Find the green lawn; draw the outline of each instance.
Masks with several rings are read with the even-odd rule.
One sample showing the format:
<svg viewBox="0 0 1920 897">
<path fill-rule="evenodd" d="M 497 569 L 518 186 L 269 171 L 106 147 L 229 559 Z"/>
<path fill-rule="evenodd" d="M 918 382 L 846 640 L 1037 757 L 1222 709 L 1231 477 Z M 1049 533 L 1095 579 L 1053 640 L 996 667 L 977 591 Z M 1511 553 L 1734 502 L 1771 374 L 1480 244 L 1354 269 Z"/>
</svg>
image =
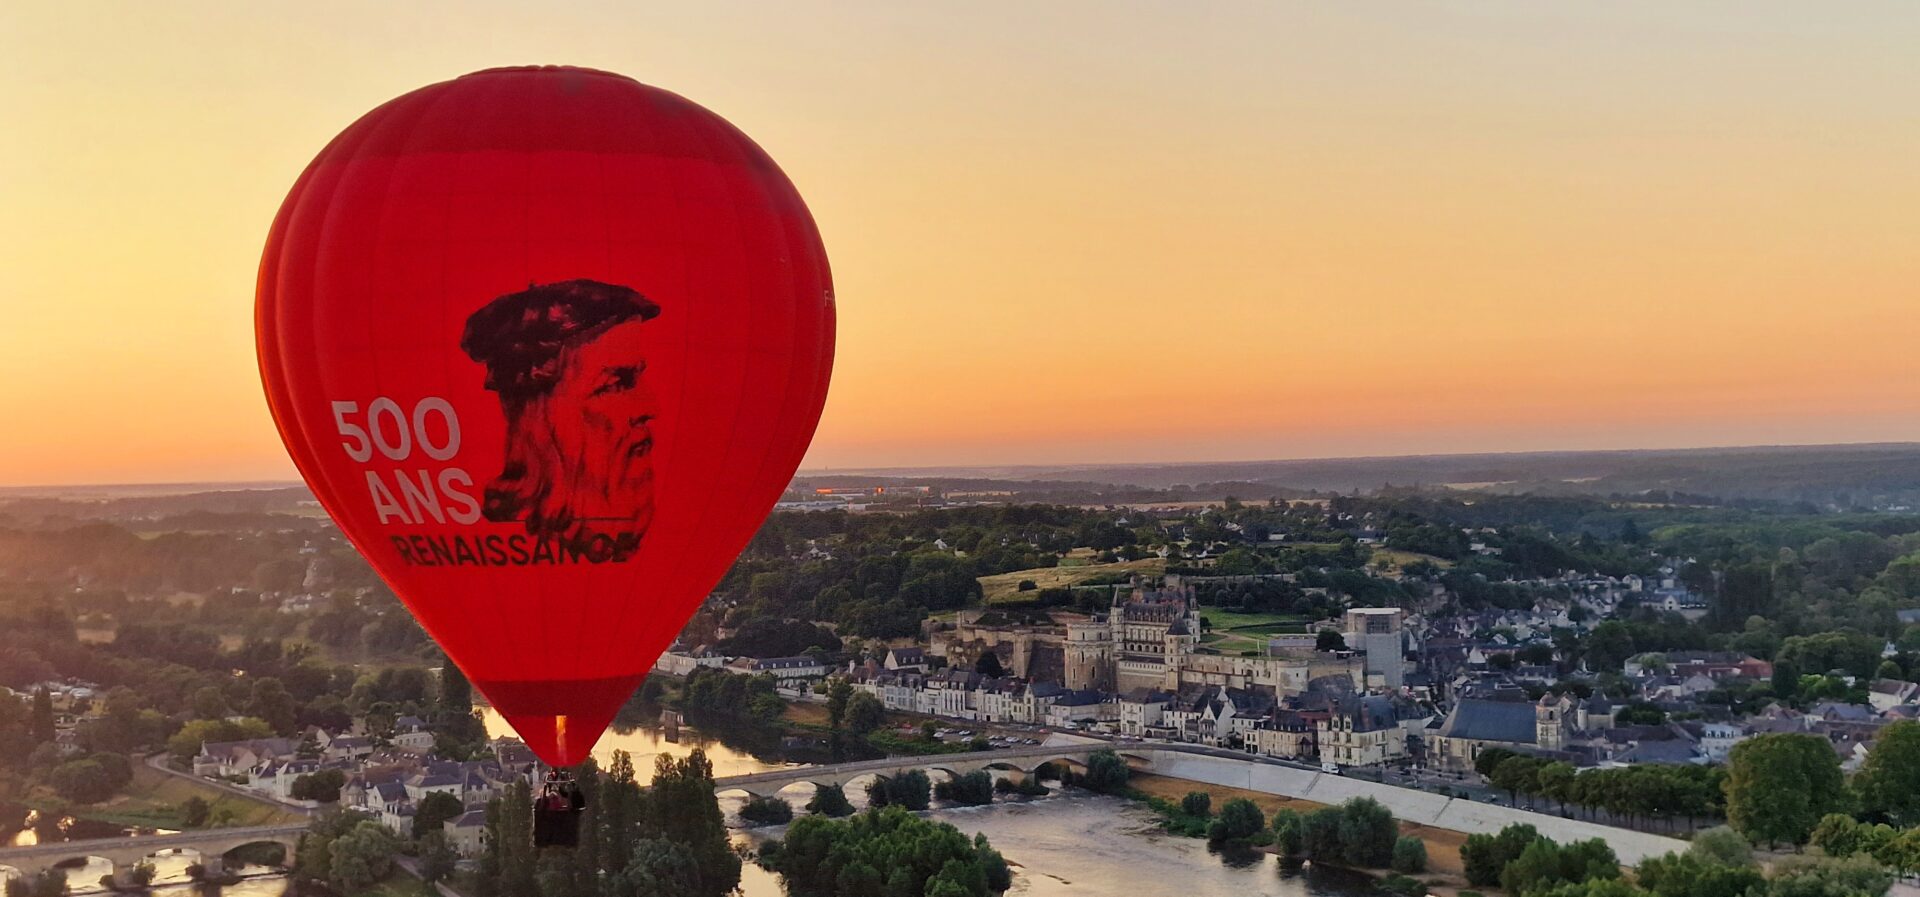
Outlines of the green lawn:
<svg viewBox="0 0 1920 897">
<path fill-rule="evenodd" d="M 1223 654 L 1238 655 L 1248 651 L 1252 651 L 1264 654 L 1266 647 L 1264 640 L 1235 634 L 1225 634 L 1214 632 L 1202 636 L 1199 641 L 1204 646 Z"/>
<path fill-rule="evenodd" d="M 1413 563 L 1424 561 L 1443 569 L 1453 567 L 1453 562 L 1435 556 L 1388 548 L 1374 547 L 1371 552 L 1369 563 L 1376 567 L 1398 571 Z"/>
<path fill-rule="evenodd" d="M 266 802 L 241 798 L 215 788 L 153 770 L 140 761 L 133 764 L 134 778 L 124 792 L 110 800 L 96 805 L 67 807 L 67 812 L 77 816 L 125 825 L 177 830 L 185 827 L 180 815 L 181 805 L 196 795 L 207 801 L 214 820 L 226 818 L 222 825 L 233 826 L 277 825 L 303 821 L 304 817 Z"/>
<path fill-rule="evenodd" d="M 1279 632 L 1284 631 L 1298 632 L 1305 621 L 1299 615 L 1268 613 L 1245 613 L 1215 608 L 1203 608 L 1200 614 L 1213 631 L 1247 631 L 1256 627 L 1261 631 Z M 1268 629 L 1283 625 L 1293 626 L 1291 629 Z"/>
</svg>

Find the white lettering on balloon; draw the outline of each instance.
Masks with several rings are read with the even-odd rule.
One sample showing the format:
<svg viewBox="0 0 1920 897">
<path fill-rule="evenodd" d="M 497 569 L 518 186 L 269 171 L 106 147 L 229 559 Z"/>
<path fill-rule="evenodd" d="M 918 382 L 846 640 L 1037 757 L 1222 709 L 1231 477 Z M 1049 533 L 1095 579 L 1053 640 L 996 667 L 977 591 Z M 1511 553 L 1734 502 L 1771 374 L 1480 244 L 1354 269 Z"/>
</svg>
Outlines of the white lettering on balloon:
<svg viewBox="0 0 1920 897">
<path fill-rule="evenodd" d="M 343 451 L 351 460 L 367 465 L 377 455 L 387 461 L 403 463 L 411 461 L 416 453 L 431 461 L 451 461 L 461 446 L 461 429 L 456 411 L 444 397 L 426 397 L 415 404 L 410 414 L 396 401 L 382 395 L 367 405 L 364 412 L 356 401 L 333 401 L 330 406 Z M 382 526 L 396 522 L 408 524 L 439 523 L 473 524 L 481 519 L 481 504 L 472 494 L 473 480 L 464 469 L 417 467 L 384 471 L 370 468 L 364 471 L 369 497 Z"/>
</svg>

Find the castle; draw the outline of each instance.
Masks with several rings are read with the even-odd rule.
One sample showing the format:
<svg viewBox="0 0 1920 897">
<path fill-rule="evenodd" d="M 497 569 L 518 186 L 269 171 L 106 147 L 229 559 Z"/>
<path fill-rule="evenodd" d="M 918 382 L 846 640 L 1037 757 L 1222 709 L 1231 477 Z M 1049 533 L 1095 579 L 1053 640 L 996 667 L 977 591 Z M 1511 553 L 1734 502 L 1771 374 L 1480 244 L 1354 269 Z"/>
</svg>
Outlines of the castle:
<svg viewBox="0 0 1920 897">
<path fill-rule="evenodd" d="M 1139 689 L 1173 692 L 1196 685 L 1269 690 L 1276 694 L 1300 693 L 1312 679 L 1333 675 L 1350 677 L 1358 688 L 1399 686 L 1401 677 L 1400 618 L 1398 609 L 1375 608 L 1350 610 L 1344 623 L 1357 643 L 1351 652 L 1318 652 L 1308 645 L 1272 645 L 1263 656 L 1217 654 L 1199 646 L 1204 627 L 1194 588 L 1177 575 L 1168 575 L 1157 588 L 1138 576 L 1127 586 L 1114 588 L 1111 604 L 1104 613 L 1084 614 L 1056 610 L 1015 612 L 987 609 L 962 612 L 952 630 L 935 633 L 931 647 L 955 666 L 972 669 L 983 653 L 992 652 L 1010 675 L 1034 681 L 1057 681 L 1069 689 L 1125 694 Z"/>
</svg>

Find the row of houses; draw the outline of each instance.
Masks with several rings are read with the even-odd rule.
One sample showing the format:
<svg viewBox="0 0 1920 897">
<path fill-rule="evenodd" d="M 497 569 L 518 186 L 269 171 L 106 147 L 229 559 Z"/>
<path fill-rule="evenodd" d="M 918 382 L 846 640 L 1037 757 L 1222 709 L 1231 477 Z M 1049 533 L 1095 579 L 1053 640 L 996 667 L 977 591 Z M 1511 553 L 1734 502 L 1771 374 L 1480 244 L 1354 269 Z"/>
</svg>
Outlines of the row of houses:
<svg viewBox="0 0 1920 897">
<path fill-rule="evenodd" d="M 1273 757 L 1354 766 L 1383 765 L 1409 758 L 1409 734 L 1424 726 L 1432 711 L 1402 697 L 1355 694 L 1349 676 L 1330 676 L 1314 682 L 1301 694 L 1282 697 L 1272 689 L 1193 684 L 1176 692 L 1142 688 L 1118 695 L 1065 688 L 1056 683 L 990 677 L 952 668 L 929 674 L 912 669 L 888 669 L 872 663 L 851 669 L 848 676 L 854 687 L 874 695 L 890 710 L 987 723 L 1024 724 L 1087 730 L 1128 737 L 1187 742 L 1238 749 Z"/>
<path fill-rule="evenodd" d="M 480 851 L 486 804 L 517 778 L 533 782 L 538 759 L 521 741 L 505 738 L 490 742 L 489 756 L 467 761 L 447 761 L 432 756 L 433 736 L 423 720 L 404 716 L 396 721 L 396 734 L 380 747 L 364 736 L 310 729 L 298 739 L 279 737 L 204 743 L 190 765 L 196 775 L 224 779 L 281 802 L 314 804 L 294 798 L 294 785 L 301 777 L 327 770 L 338 770 L 344 779 L 338 806 L 367 813 L 398 833 L 410 833 L 420 804 L 435 792 L 456 798 L 466 812 L 444 824 L 448 840 L 462 856 L 476 856 Z"/>
<path fill-rule="evenodd" d="M 1072 690 L 1051 682 L 1031 683 L 1017 678 L 984 676 L 976 672 L 951 668 L 928 674 L 920 667 L 888 668 L 872 662 L 850 669 L 847 680 L 856 688 L 873 695 L 889 710 L 988 723 L 1039 725 L 1068 729 L 1112 729 L 1120 711 L 1107 693 L 1091 690 Z"/>
</svg>

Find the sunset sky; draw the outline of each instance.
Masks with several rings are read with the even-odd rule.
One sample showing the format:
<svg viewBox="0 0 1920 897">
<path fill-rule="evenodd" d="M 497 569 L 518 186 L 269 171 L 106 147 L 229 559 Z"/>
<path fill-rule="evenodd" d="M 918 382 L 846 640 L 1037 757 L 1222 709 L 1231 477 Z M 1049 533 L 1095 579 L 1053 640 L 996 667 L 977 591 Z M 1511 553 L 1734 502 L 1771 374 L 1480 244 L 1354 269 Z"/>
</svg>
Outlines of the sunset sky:
<svg viewBox="0 0 1920 897">
<path fill-rule="evenodd" d="M 807 468 L 1274 458 L 1471 451 L 1920 440 L 1920 7 L 1909 3 L 1182 3 L 0 3 L 0 485 L 292 478 L 260 393 L 251 330 L 254 275 L 267 226 L 294 178 L 326 141 L 368 109 L 412 88 L 499 64 L 569 63 L 613 70 L 676 91 L 728 117 L 773 154 L 810 202 L 833 262 L 841 324 L 835 383 Z"/>
</svg>

